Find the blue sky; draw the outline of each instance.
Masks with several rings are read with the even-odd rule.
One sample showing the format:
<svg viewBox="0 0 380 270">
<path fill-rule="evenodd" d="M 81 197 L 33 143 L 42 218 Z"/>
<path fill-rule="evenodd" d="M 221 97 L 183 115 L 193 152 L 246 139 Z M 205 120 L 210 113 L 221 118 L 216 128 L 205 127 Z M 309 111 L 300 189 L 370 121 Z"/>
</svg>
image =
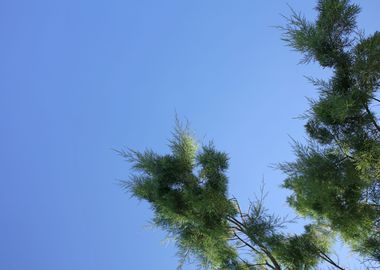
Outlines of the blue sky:
<svg viewBox="0 0 380 270">
<path fill-rule="evenodd" d="M 90 1 L 82 0 L 50 1 L 12 1 L 0 1 L 0 122 L 1 126 L 0 141 L 0 268 L 9 270 L 28 269 L 44 270 L 109 269 L 175 269 L 177 262 L 174 245 L 163 245 L 164 232 L 146 227 L 152 214 L 147 204 L 129 198 L 117 184 L 118 179 L 126 179 L 130 174 L 129 165 L 113 152 L 112 148 L 129 147 L 140 150 L 149 147 L 161 153 L 168 151 L 167 142 L 174 124 L 175 113 L 190 121 L 200 143 L 213 140 L 218 149 L 226 151 L 230 157 L 230 194 L 236 196 L 244 205 L 257 193 L 263 177 L 269 192 L 267 206 L 279 214 L 292 214 L 285 202 L 287 192 L 278 188 L 285 176 L 269 167 L 275 163 L 293 159 L 290 136 L 302 141 L 304 137 L 303 122 L 294 118 L 304 112 L 308 106 L 305 96 L 315 96 L 315 91 L 303 76 L 326 77 L 330 72 L 313 65 L 296 65 L 301 57 L 283 44 L 278 30 L 272 27 L 285 23 L 280 13 L 289 14 L 286 2 L 312 19 L 315 15 L 313 1 L 252 1 L 198 0 L 186 1 L 164 0 Z M 380 30 L 379 1 L 360 1 L 363 9 L 358 23 L 369 33 Z"/>
</svg>

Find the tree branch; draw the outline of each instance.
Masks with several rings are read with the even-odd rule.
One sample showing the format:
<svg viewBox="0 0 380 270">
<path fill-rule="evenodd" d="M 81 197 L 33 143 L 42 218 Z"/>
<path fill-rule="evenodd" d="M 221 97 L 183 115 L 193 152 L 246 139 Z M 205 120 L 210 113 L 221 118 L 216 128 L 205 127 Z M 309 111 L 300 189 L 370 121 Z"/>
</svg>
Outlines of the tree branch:
<svg viewBox="0 0 380 270">
<path fill-rule="evenodd" d="M 367 104 L 363 104 L 364 107 L 368 115 L 370 116 L 371 120 L 371 121 L 377 130 L 379 133 L 380 131 L 380 127 L 377 123 L 375 117 L 371 111 L 370 110 Z"/>
<path fill-rule="evenodd" d="M 318 252 L 319 252 L 318 256 L 325 261 L 335 267 L 341 270 L 345 270 L 344 268 L 338 265 L 338 263 L 334 262 L 334 260 L 332 259 L 325 253 L 321 250 L 315 246 Z"/>
</svg>

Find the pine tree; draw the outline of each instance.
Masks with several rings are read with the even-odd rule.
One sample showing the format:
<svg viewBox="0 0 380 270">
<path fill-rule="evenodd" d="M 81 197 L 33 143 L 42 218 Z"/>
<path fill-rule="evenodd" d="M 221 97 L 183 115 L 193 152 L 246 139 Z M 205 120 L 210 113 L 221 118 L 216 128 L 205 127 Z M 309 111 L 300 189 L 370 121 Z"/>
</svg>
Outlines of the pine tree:
<svg viewBox="0 0 380 270">
<path fill-rule="evenodd" d="M 319 0 L 316 8 L 318 15 L 316 21 L 310 22 L 300 14 L 294 12 L 288 19 L 288 24 L 282 28 L 285 40 L 290 46 L 303 54 L 303 64 L 314 60 L 322 67 L 331 69 L 333 74 L 330 80 L 310 79 L 311 83 L 319 90 L 319 98 L 311 101 L 310 109 L 305 115 L 307 122 L 305 127 L 310 139 L 308 145 L 295 144 L 296 161 L 279 165 L 288 176 L 283 186 L 293 191 L 293 195 L 289 197 L 289 203 L 302 215 L 314 218 L 318 222 L 328 225 L 330 229 L 337 232 L 357 251 L 375 261 L 380 263 L 380 128 L 373 106 L 380 101 L 376 96 L 380 83 L 380 31 L 367 36 L 357 28 L 356 17 L 360 11 L 360 7 L 345 0 Z"/>
<path fill-rule="evenodd" d="M 312 101 L 310 110 L 306 115 L 307 123 L 305 127 L 310 137 L 309 145 L 295 144 L 296 162 L 281 163 L 280 167 L 288 176 L 284 183 L 284 187 L 294 191 L 288 202 L 302 215 L 313 218 L 314 222 L 305 227 L 304 233 L 297 235 L 284 232 L 286 220 L 268 213 L 261 198 L 253 202 L 247 211 L 242 210 L 237 200 L 228 196 L 228 180 L 226 173 L 228 166 L 228 156 L 210 144 L 199 147 L 188 129 L 177 124 L 170 146 L 171 153 L 162 155 L 150 150 L 140 152 L 131 150 L 118 152 L 132 164 L 136 174 L 123 185 L 131 194 L 150 203 L 154 214 L 154 223 L 173 237 L 179 250 L 180 268 L 189 256 L 196 257 L 203 268 L 240 270 L 257 269 L 313 269 L 323 262 L 332 267 L 343 269 L 328 256 L 334 236 L 338 233 L 357 251 L 375 261 L 380 261 L 380 141 L 380 129 L 372 105 L 380 100 L 376 98 L 380 75 L 380 33 L 375 33 L 367 37 L 356 28 L 356 17 L 361 9 L 347 0 L 319 0 L 317 6 L 318 16 L 315 22 L 309 22 L 300 14 L 293 12 L 283 30 L 285 41 L 304 55 L 303 62 L 317 61 L 323 68 L 330 68 L 334 74 L 329 81 L 310 79 L 320 92 L 319 99 Z M 242 256 L 247 250 L 251 256 Z"/>
<path fill-rule="evenodd" d="M 129 181 L 123 182 L 123 187 L 140 199 L 146 200 L 150 203 L 155 214 L 154 224 L 166 231 L 176 240 L 180 258 L 180 268 L 189 256 L 197 258 L 203 268 L 240 270 L 257 269 L 311 269 L 323 261 L 342 270 L 328 255 L 331 242 L 331 232 L 327 227 L 311 225 L 305 226 L 305 232 L 300 235 L 289 234 L 282 232 L 287 221 L 282 218 L 269 214 L 263 204 L 263 196 L 252 203 L 246 213 L 242 211 L 238 202 L 235 198 L 228 198 L 228 180 L 225 173 L 228 168 L 228 155 L 215 149 L 213 144 L 204 145 L 200 149 L 187 128 L 177 125 L 170 144 L 171 153 L 166 155 L 160 155 L 150 150 L 144 152 L 132 151 L 118 151 L 122 156 L 132 163 L 136 173 Z M 240 254 L 250 251 L 251 256 L 242 258 Z"/>
</svg>

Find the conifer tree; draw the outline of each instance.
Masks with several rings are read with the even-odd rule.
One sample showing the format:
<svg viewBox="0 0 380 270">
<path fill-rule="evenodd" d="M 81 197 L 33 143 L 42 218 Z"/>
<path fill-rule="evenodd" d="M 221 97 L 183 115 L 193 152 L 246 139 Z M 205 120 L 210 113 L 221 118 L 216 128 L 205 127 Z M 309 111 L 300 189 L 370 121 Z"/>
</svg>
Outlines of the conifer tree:
<svg viewBox="0 0 380 270">
<path fill-rule="evenodd" d="M 304 115 L 307 121 L 305 127 L 310 139 L 308 145 L 295 144 L 296 161 L 282 164 L 279 166 L 288 176 L 283 186 L 293 191 L 293 195 L 289 197 L 289 203 L 302 215 L 314 218 L 318 222 L 328 225 L 330 229 L 337 232 L 357 251 L 375 261 L 380 263 L 380 129 L 374 106 L 380 102 L 376 96 L 380 85 L 380 33 L 376 32 L 367 36 L 357 28 L 356 17 L 360 11 L 359 6 L 347 0 L 319 0 L 316 9 L 319 15 L 313 23 L 309 21 L 301 15 L 294 12 L 288 19 L 288 24 L 282 28 L 284 34 L 283 38 L 289 45 L 304 55 L 302 62 L 316 61 L 322 68 L 330 68 L 333 74 L 330 80 L 310 79 L 311 83 L 319 90 L 319 97 L 311 102 L 310 110 Z"/>
<path fill-rule="evenodd" d="M 140 199 L 146 200 L 150 203 L 155 214 L 154 224 L 166 231 L 175 239 L 180 259 L 179 269 L 189 256 L 197 258 L 203 268 L 239 270 L 260 269 L 311 269 L 323 261 L 339 269 L 343 269 L 328 256 L 331 243 L 330 230 L 322 226 L 306 225 L 304 233 L 300 235 L 289 234 L 282 232 L 287 221 L 282 218 L 269 214 L 264 206 L 262 197 L 251 204 L 247 212 L 243 212 L 237 200 L 228 196 L 228 180 L 225 173 L 228 167 L 228 155 L 217 150 L 212 143 L 199 148 L 188 129 L 177 125 L 170 144 L 171 154 L 160 155 L 150 150 L 144 152 L 132 151 L 118 151 L 122 156 L 132 163 L 136 173 L 129 181 L 123 182 L 123 187 Z M 242 257 L 241 254 L 248 251 L 251 255 Z"/>
<path fill-rule="evenodd" d="M 322 67 L 332 69 L 334 74 L 329 81 L 310 79 L 320 92 L 319 99 L 312 101 L 310 110 L 306 115 L 307 122 L 305 126 L 310 138 L 309 145 L 295 144 L 296 161 L 281 164 L 280 168 L 288 175 L 283 186 L 293 191 L 288 203 L 302 215 L 313 218 L 315 222 L 306 226 L 304 232 L 298 235 L 285 232 L 286 220 L 268 213 L 261 198 L 252 203 L 246 212 L 241 209 L 237 200 L 228 196 L 228 180 L 226 173 L 228 166 L 228 156 L 210 144 L 199 147 L 187 128 L 177 124 L 170 146 L 170 154 L 159 154 L 149 150 L 142 152 L 130 150 L 118 152 L 131 163 L 136 173 L 129 181 L 123 182 L 123 186 L 133 195 L 149 202 L 154 213 L 154 223 L 173 237 L 179 250 L 180 268 L 189 256 L 196 257 L 202 268 L 239 270 L 258 269 L 313 269 L 323 262 L 334 268 L 344 269 L 329 256 L 333 236 L 338 233 L 357 251 L 375 261 L 380 261 L 380 141 L 380 128 L 372 106 L 374 102 L 380 102 L 375 95 L 379 87 L 380 69 L 380 36 L 379 32 L 366 36 L 356 28 L 356 17 L 361 9 L 347 0 L 320 0 L 317 4 L 318 17 L 315 22 L 308 21 L 300 14 L 293 12 L 283 30 L 285 41 L 304 55 L 303 62 L 317 61 Z M 249 250 L 249 256 L 244 255 Z"/>
</svg>

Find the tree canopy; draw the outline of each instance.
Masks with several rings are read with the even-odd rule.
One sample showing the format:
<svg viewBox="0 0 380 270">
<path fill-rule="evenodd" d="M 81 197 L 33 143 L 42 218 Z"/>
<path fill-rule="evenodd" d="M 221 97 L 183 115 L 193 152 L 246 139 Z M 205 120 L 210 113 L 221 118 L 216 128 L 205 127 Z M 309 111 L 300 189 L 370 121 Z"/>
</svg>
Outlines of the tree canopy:
<svg viewBox="0 0 380 270">
<path fill-rule="evenodd" d="M 120 151 L 120 154 L 133 164 L 133 168 L 138 172 L 129 181 L 123 182 L 123 186 L 138 198 L 146 200 L 150 203 L 155 214 L 154 223 L 169 233 L 176 241 L 182 263 L 189 256 L 195 256 L 204 268 L 245 270 L 252 269 L 280 269 L 284 268 L 297 269 L 308 269 L 315 266 L 322 260 L 334 262 L 327 255 L 330 244 L 329 236 L 330 232 L 326 227 L 310 225 L 306 226 L 304 234 L 296 235 L 283 233 L 282 230 L 286 223 L 285 219 L 269 214 L 263 204 L 262 198 L 252 203 L 247 213 L 242 211 L 236 199 L 228 197 L 227 188 L 228 180 L 225 173 L 228 167 L 228 156 L 224 153 L 216 150 L 212 143 L 199 148 L 188 130 L 178 124 L 174 133 L 173 139 L 170 144 L 171 153 L 166 155 L 159 155 L 150 150 L 144 152 L 130 151 Z M 252 254 L 252 258 L 243 258 L 238 254 L 241 249 L 249 250 Z"/>
<path fill-rule="evenodd" d="M 287 24 L 280 28 L 283 32 L 283 41 L 304 55 L 302 62 L 316 61 L 322 68 L 329 68 L 334 72 L 330 80 L 309 79 L 319 92 L 319 98 L 310 102 L 310 109 L 304 116 L 307 122 L 305 128 L 309 137 L 309 143 L 305 145 L 294 143 L 296 161 L 280 164 L 279 168 L 288 175 L 282 186 L 293 191 L 287 202 L 301 215 L 310 218 L 314 221 L 306 226 L 302 234 L 285 233 L 287 220 L 269 213 L 263 203 L 262 197 L 251 203 L 247 211 L 242 210 L 237 200 L 228 194 L 228 155 L 217 150 L 213 144 L 199 146 L 188 129 L 178 122 L 171 141 L 169 154 L 161 155 L 151 150 L 142 152 L 131 150 L 118 152 L 131 163 L 136 173 L 129 181 L 123 182 L 123 186 L 136 197 L 149 202 L 154 212 L 154 223 L 169 233 L 177 242 L 181 266 L 188 256 L 196 257 L 203 268 L 244 270 L 253 269 L 312 269 L 322 262 L 339 269 L 344 269 L 328 255 L 335 235 L 340 235 L 353 249 L 374 262 L 380 263 L 380 128 L 372 105 L 380 100 L 375 97 L 380 84 L 380 32 L 366 36 L 356 26 L 356 17 L 361 8 L 347 0 L 319 0 L 316 7 L 318 15 L 315 21 L 309 21 L 300 14 L 293 11 L 287 19 Z M 249 256 L 243 256 L 244 251 L 249 251 Z"/>
<path fill-rule="evenodd" d="M 347 0 L 318 1 L 317 9 L 319 16 L 315 22 L 310 22 L 294 11 L 284 28 L 284 39 L 290 46 L 304 54 L 303 62 L 315 61 L 325 68 L 331 68 L 333 74 L 330 80 L 310 79 L 320 92 L 317 100 L 311 100 L 310 109 L 304 117 L 307 121 L 305 127 L 310 139 L 307 145 L 295 144 L 296 161 L 283 164 L 279 166 L 288 176 L 283 186 L 293 191 L 293 195 L 289 197 L 289 202 L 299 213 L 324 223 L 337 232 L 356 250 L 376 261 L 380 262 L 380 140 L 380 130 L 373 105 L 379 101 L 376 97 L 380 84 L 380 32 L 367 36 L 356 26 L 356 17 L 361 9 Z"/>
</svg>

